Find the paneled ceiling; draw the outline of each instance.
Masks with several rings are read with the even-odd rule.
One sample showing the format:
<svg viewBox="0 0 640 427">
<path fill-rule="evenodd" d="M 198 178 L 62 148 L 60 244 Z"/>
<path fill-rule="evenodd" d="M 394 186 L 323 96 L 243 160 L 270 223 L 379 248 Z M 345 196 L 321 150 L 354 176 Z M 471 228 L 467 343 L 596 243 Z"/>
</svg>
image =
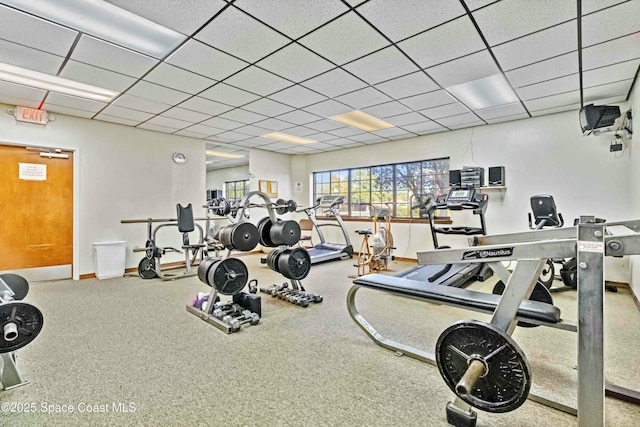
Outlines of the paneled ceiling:
<svg viewBox="0 0 640 427">
<path fill-rule="evenodd" d="M 209 149 L 246 156 L 235 160 L 212 156 L 209 168 L 246 163 L 248 147 L 290 154 L 320 153 L 473 126 L 520 119 L 574 109 L 591 102 L 610 103 L 627 100 L 640 64 L 640 0 L 454 0 L 234 0 L 108 0 L 113 4 L 185 35 L 184 41 L 162 58 L 153 58 L 5 5 L 0 5 L 0 61 L 121 92 L 111 103 L 97 102 L 0 81 L 0 103 L 40 107 L 49 111 L 205 140 Z M 486 109 L 474 109 L 450 94 L 446 88 L 497 74 L 505 76 L 519 98 L 517 102 Z M 382 131 L 366 132 L 328 118 L 358 109 L 396 126 Z M 312 144 L 296 145 L 260 137 L 276 131 L 315 140 Z"/>
</svg>

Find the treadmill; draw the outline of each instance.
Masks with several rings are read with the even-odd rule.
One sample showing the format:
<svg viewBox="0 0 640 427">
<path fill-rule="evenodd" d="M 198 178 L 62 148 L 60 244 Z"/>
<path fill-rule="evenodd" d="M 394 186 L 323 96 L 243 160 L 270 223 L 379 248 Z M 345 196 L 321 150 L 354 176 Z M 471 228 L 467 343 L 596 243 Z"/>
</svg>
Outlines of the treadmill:
<svg viewBox="0 0 640 427">
<path fill-rule="evenodd" d="M 440 247 L 438 243 L 437 234 L 476 235 L 486 235 L 485 213 L 488 201 L 488 195 L 478 192 L 473 188 L 452 188 L 447 195 L 440 196 L 428 206 L 428 216 L 434 248 L 438 249 L 449 248 L 445 246 Z M 484 263 L 457 263 L 449 264 L 421 265 L 397 274 L 396 277 L 446 286 L 465 287 L 472 281 L 483 281 L 492 276 L 494 272 Z M 459 226 L 436 226 L 434 222 L 435 211 L 440 209 L 447 209 L 453 211 L 472 210 L 474 215 L 478 215 L 480 222 L 480 227 Z"/>
<path fill-rule="evenodd" d="M 339 213 L 339 207 L 346 199 L 342 196 L 332 196 L 326 195 L 317 199 L 316 204 L 303 210 L 312 222 L 321 242 L 308 249 L 312 264 L 336 260 L 341 260 L 353 257 L 353 248 L 345 225 Z M 326 241 L 322 231 L 322 227 L 340 227 L 345 239 L 345 243 L 331 243 Z M 316 212 L 319 208 L 324 215 L 335 217 L 337 224 L 333 223 L 329 223 L 319 224 L 316 216 Z"/>
</svg>

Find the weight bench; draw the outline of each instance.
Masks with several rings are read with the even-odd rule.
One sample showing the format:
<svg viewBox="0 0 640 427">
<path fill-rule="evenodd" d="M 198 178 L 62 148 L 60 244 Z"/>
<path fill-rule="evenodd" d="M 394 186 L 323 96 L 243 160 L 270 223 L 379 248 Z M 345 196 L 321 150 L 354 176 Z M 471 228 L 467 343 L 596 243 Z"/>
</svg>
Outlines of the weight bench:
<svg viewBox="0 0 640 427">
<path fill-rule="evenodd" d="M 355 279 L 347 295 L 347 306 L 349 314 L 356 324 L 378 345 L 394 352 L 398 355 L 406 355 L 415 359 L 437 366 L 435 354 L 406 345 L 389 339 L 382 335 L 366 320 L 359 313 L 355 304 L 355 297 L 358 290 L 362 288 L 366 288 L 408 298 L 416 299 L 427 302 L 441 304 L 474 311 L 492 314 L 500 302 L 501 296 L 466 289 L 437 285 L 380 274 L 370 274 Z M 552 327 L 577 332 L 577 324 L 562 320 L 560 309 L 552 305 L 536 301 L 523 300 L 518 309 L 516 319 L 532 324 Z M 577 415 L 577 409 L 545 398 L 531 392 L 528 397 L 529 399 L 573 415 Z"/>
</svg>

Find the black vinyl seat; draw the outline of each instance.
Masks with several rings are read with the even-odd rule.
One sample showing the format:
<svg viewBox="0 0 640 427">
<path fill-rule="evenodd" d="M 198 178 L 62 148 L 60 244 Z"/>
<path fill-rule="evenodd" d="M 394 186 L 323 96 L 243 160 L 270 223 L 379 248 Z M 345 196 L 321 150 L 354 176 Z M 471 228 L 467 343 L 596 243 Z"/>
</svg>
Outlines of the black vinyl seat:
<svg viewBox="0 0 640 427">
<path fill-rule="evenodd" d="M 177 211 L 177 223 L 178 229 L 182 234 L 182 238 L 183 242 L 182 249 L 198 249 L 206 247 L 206 244 L 191 244 L 189 241 L 189 233 L 195 231 L 195 223 L 194 221 L 192 204 L 189 204 L 185 207 L 179 204 L 176 205 Z"/>
</svg>

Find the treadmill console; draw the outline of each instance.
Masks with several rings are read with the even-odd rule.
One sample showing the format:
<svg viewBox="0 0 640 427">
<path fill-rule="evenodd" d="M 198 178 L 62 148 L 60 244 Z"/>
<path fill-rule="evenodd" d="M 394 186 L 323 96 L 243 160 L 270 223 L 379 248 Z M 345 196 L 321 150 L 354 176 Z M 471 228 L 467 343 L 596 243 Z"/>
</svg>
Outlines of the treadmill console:
<svg viewBox="0 0 640 427">
<path fill-rule="evenodd" d="M 472 202 L 475 194 L 475 189 L 471 188 L 467 189 L 452 189 L 448 194 L 446 200 L 447 203 L 456 204 L 467 202 Z"/>
<path fill-rule="evenodd" d="M 488 200 L 488 196 L 485 194 L 476 192 L 476 189 L 472 188 L 459 189 L 457 188 L 452 188 L 448 194 L 439 196 L 432 206 L 432 210 L 439 209 L 449 209 L 453 210 L 472 209 L 482 208 Z"/>
<path fill-rule="evenodd" d="M 319 208 L 324 212 L 329 212 L 335 207 L 343 203 L 345 199 L 344 196 L 334 195 L 324 195 L 319 199 L 318 204 Z"/>
</svg>

